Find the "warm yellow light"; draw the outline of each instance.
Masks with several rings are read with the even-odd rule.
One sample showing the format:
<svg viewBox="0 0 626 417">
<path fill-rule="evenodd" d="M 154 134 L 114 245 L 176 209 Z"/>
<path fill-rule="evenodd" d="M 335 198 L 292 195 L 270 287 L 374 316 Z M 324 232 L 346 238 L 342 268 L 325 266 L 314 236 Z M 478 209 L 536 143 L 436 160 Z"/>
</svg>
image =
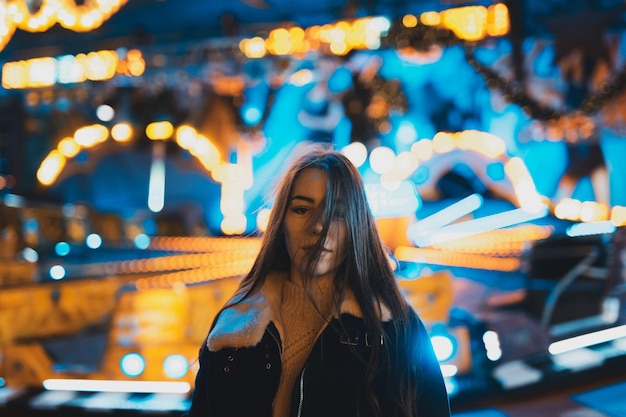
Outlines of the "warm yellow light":
<svg viewBox="0 0 626 417">
<path fill-rule="evenodd" d="M 116 123 L 111 129 L 111 135 L 114 140 L 118 142 L 127 142 L 131 139 L 133 130 L 129 123 Z"/>
<path fill-rule="evenodd" d="M 223 233 L 227 235 L 234 235 L 241 234 L 245 232 L 246 224 L 247 223 L 245 215 L 240 214 L 225 216 L 221 224 L 221 228 Z"/>
<path fill-rule="evenodd" d="M 353 142 L 348 145 L 344 147 L 341 151 L 357 168 L 363 165 L 367 159 L 368 153 L 366 146 L 360 142 Z"/>
<path fill-rule="evenodd" d="M 346 55 L 349 51 L 348 45 L 343 41 L 333 41 L 330 45 L 330 50 L 334 55 L 341 56 Z"/>
<path fill-rule="evenodd" d="M 542 196 L 537 191 L 533 180 L 525 164 L 521 158 L 517 157 L 514 157 L 505 162 L 504 166 L 505 172 L 507 176 L 513 184 L 514 191 L 520 207 L 527 211 L 534 212 L 542 210 L 545 206 Z"/>
<path fill-rule="evenodd" d="M 303 40 L 305 36 L 305 33 L 303 29 L 299 27 L 292 27 L 288 30 L 289 36 L 292 40 L 292 41 L 296 40 Z"/>
<path fill-rule="evenodd" d="M 502 139 L 495 135 L 485 132 L 474 130 L 466 130 L 459 133 L 457 139 L 459 148 L 464 149 L 472 150 L 484 155 L 492 159 L 500 157 L 504 155 L 506 151 L 506 144 Z"/>
<path fill-rule="evenodd" d="M 0 49 L 5 46 L 16 27 L 26 31 L 35 32 L 42 32 L 50 28 L 57 22 L 65 28 L 76 31 L 85 31 L 94 29 L 99 26 L 129 0 L 110 0 L 86 1 L 78 6 L 75 1 L 55 0 L 41 0 L 36 8 L 31 12 L 30 2 L 23 0 L 14 0 L 0 3 L 0 33 Z"/>
<path fill-rule="evenodd" d="M 586 222 L 603 221 L 608 219 L 609 215 L 609 211 L 607 206 L 603 204 L 592 201 L 586 201 L 581 204 L 580 213 L 580 219 L 582 222 Z"/>
<path fill-rule="evenodd" d="M 87 54 L 85 63 L 86 65 L 85 71 L 87 79 L 95 81 L 105 80 L 112 78 L 115 74 L 118 63 L 117 53 L 111 51 L 100 51 L 96 52 L 91 52 Z"/>
<path fill-rule="evenodd" d="M 147 137 L 152 140 L 167 140 L 173 135 L 174 131 L 173 125 L 167 121 L 160 122 L 153 122 L 149 124 L 146 128 L 145 132 Z"/>
<path fill-rule="evenodd" d="M 197 133 L 196 129 L 188 125 L 180 125 L 176 130 L 176 141 L 179 146 L 183 149 L 188 150 L 193 146 L 193 144 L 197 139 Z"/>
<path fill-rule="evenodd" d="M 454 32 L 459 38 L 472 41 L 484 38 L 486 34 L 487 18 L 487 9 L 483 6 L 466 6 L 468 7 L 452 8 L 441 12 L 443 25 Z"/>
<path fill-rule="evenodd" d="M 145 61 L 140 51 L 136 49 L 128 50 L 126 57 L 127 63 L 127 68 L 130 75 L 135 76 L 139 76 L 143 74 L 145 70 Z"/>
<path fill-rule="evenodd" d="M 521 265 L 521 261 L 518 257 L 508 258 L 485 256 L 481 254 L 465 254 L 454 251 L 450 251 L 431 249 L 417 248 L 405 246 L 398 246 L 394 252 L 397 259 L 403 261 L 463 267 L 499 271 L 515 271 L 519 269 Z"/>
<path fill-rule="evenodd" d="M 82 147 L 90 148 L 96 145 L 103 142 L 107 139 L 109 132 L 105 126 L 97 124 L 92 124 L 94 125 L 87 126 L 77 129 L 74 135 L 74 139 L 76 143 Z"/>
<path fill-rule="evenodd" d="M 456 148 L 454 137 L 452 134 L 444 132 L 439 132 L 435 134 L 432 140 L 433 151 L 441 154 L 450 152 Z"/>
<path fill-rule="evenodd" d="M 191 154 L 197 158 L 207 171 L 211 172 L 220 165 L 221 156 L 219 151 L 209 139 L 201 135 L 198 135 L 197 140 L 192 144 L 192 148 L 189 150 Z"/>
<path fill-rule="evenodd" d="M 53 58 L 47 57 L 45 58 L 38 58 L 27 61 L 27 74 L 28 84 L 33 87 L 41 87 L 54 85 L 56 78 L 56 62 Z"/>
<path fill-rule="evenodd" d="M 510 178 L 514 181 L 515 178 L 519 178 L 525 176 L 528 172 L 524 163 L 522 159 L 518 157 L 514 157 L 510 159 L 505 163 L 505 172 L 509 178 Z"/>
<path fill-rule="evenodd" d="M 81 147 L 76 143 L 72 137 L 66 137 L 61 140 L 57 146 L 57 148 L 62 155 L 67 158 L 72 158 L 77 155 L 80 151 Z"/>
<path fill-rule="evenodd" d="M 46 157 L 42 162 L 36 174 L 38 180 L 41 184 L 46 185 L 51 185 L 56 179 L 62 170 L 65 165 L 66 161 L 65 157 L 57 150 L 52 150 Z"/>
<path fill-rule="evenodd" d="M 238 48 L 249 58 L 260 58 L 267 53 L 275 55 L 285 55 L 289 54 L 302 55 L 311 50 L 328 47 L 331 53 L 338 55 L 344 55 L 354 49 L 375 49 L 381 46 L 381 33 L 389 29 L 390 23 L 388 19 L 380 17 L 355 19 L 352 23 L 344 20 L 322 26 L 313 26 L 304 30 L 300 27 L 278 28 L 271 31 L 265 40 L 259 37 L 241 40 Z"/>
<path fill-rule="evenodd" d="M 508 9 L 506 5 L 502 3 L 499 3 L 489 6 L 488 10 L 487 33 L 491 36 L 501 36 L 505 35 L 509 32 L 510 28 L 510 21 L 509 16 Z"/>
<path fill-rule="evenodd" d="M 626 207 L 622 206 L 614 206 L 611 210 L 611 220 L 617 227 L 626 226 Z"/>
<path fill-rule="evenodd" d="M 582 203 L 578 200 L 569 198 L 564 198 L 555 205 L 554 212 L 555 216 L 560 219 L 577 221 L 580 217 L 580 212 Z"/>
<path fill-rule="evenodd" d="M 430 26 L 435 26 L 440 24 L 441 22 L 441 17 L 439 13 L 434 11 L 429 11 L 431 12 L 425 12 L 420 15 L 420 21 L 424 24 Z"/>
<path fill-rule="evenodd" d="M 554 231 L 554 226 L 539 226 L 531 224 L 516 226 L 503 229 L 498 229 L 477 234 L 437 244 L 432 245 L 432 249 L 440 249 L 459 252 L 480 254 L 492 256 L 520 256 L 527 248 L 528 242 L 548 238 Z"/>
<path fill-rule="evenodd" d="M 418 20 L 416 16 L 411 14 L 407 14 L 402 18 L 402 22 L 405 27 L 410 28 L 417 26 L 418 22 Z"/>
<path fill-rule="evenodd" d="M 261 232 L 265 232 L 267 230 L 267 226 L 269 222 L 269 219 L 271 212 L 269 209 L 262 209 L 258 212 L 257 217 L 257 227 Z"/>
<path fill-rule="evenodd" d="M 116 73 L 117 68 L 121 65 L 116 52 L 103 50 L 86 54 L 66 55 L 55 58 L 48 57 L 31 59 L 24 61 L 6 63 L 3 67 L 3 87 L 8 88 L 34 88 L 52 85 L 56 83 L 68 84 L 82 82 L 86 80 L 100 81 L 112 78 Z M 132 74 L 128 73 L 127 75 L 142 75 L 145 65 L 141 59 L 136 62 L 139 69 Z"/>
<path fill-rule="evenodd" d="M 314 78 L 313 73 L 311 70 L 305 68 L 300 70 L 299 70 L 292 74 L 289 79 L 292 84 L 299 87 L 303 86 L 313 81 Z"/>
<path fill-rule="evenodd" d="M 26 63 L 23 60 L 18 62 L 9 62 L 3 65 L 2 70 L 2 86 L 7 89 L 12 89 L 23 88 L 28 85 L 28 79 Z"/>
<path fill-rule="evenodd" d="M 250 39 L 245 39 L 241 41 L 239 46 L 241 51 L 249 58 L 263 58 L 266 54 L 265 41 L 260 37 L 254 37 Z"/>
</svg>

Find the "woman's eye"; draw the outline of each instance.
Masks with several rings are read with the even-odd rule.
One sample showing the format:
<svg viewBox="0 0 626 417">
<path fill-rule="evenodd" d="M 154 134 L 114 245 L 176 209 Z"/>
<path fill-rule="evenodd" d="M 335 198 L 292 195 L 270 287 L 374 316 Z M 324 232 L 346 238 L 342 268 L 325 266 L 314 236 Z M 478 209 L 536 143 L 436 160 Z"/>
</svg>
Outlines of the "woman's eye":
<svg viewBox="0 0 626 417">
<path fill-rule="evenodd" d="M 305 207 L 295 207 L 291 210 L 295 213 L 298 214 L 307 214 L 309 211 L 309 209 Z"/>
</svg>

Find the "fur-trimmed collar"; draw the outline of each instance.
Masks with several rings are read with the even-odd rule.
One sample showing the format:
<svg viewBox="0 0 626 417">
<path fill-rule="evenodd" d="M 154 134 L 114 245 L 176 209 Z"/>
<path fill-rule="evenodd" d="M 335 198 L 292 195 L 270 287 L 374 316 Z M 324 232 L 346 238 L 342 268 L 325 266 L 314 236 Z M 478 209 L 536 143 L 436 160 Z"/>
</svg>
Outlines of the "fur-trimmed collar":
<svg viewBox="0 0 626 417">
<path fill-rule="evenodd" d="M 256 345 L 260 342 L 269 323 L 273 322 L 282 337 L 283 332 L 278 319 L 283 284 L 288 278 L 288 274 L 283 272 L 272 272 L 267 277 L 261 289 L 242 301 L 221 311 L 215 325 L 210 333 L 206 343 L 210 351 L 217 351 L 226 347 L 251 347 Z M 352 292 L 347 291 L 341 307 L 341 314 L 346 313 L 358 317 L 362 317 L 361 310 L 357 301 Z M 387 308 L 382 305 L 383 321 L 391 320 L 391 315 Z"/>
</svg>

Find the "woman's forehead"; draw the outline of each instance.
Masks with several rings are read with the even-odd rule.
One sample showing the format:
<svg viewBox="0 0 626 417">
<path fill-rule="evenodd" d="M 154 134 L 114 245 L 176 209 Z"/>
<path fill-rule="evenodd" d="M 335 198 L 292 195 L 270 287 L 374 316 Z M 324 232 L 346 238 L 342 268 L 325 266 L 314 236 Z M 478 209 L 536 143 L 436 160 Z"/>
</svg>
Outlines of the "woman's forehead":
<svg viewBox="0 0 626 417">
<path fill-rule="evenodd" d="M 322 198 L 325 196 L 327 185 L 327 174 L 324 170 L 316 168 L 304 168 L 296 177 L 292 189 L 291 198 L 296 195 L 321 196 Z"/>
</svg>

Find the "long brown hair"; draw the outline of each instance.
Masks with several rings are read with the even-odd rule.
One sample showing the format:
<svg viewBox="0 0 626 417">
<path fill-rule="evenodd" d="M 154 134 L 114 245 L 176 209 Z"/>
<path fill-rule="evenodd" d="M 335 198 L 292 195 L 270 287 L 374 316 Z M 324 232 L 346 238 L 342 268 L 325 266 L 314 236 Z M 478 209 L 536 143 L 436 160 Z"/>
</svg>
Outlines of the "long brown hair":
<svg viewBox="0 0 626 417">
<path fill-rule="evenodd" d="M 383 305 L 389 310 L 393 319 L 397 340 L 409 341 L 410 308 L 401 294 L 368 204 L 362 179 L 358 170 L 346 156 L 326 145 L 316 144 L 309 147 L 289 166 L 276 190 L 274 203 L 264 235 L 261 249 L 250 271 L 243 279 L 233 303 L 240 301 L 259 290 L 269 273 L 276 270 L 289 271 L 291 262 L 287 251 L 283 230 L 283 224 L 293 186 L 302 171 L 309 168 L 324 170 L 327 174 L 327 190 L 320 215 L 323 226 L 316 248 L 312 249 L 306 261 L 308 274 L 304 278 L 305 286 L 315 279 L 315 265 L 320 256 L 331 220 L 342 216 L 346 226 L 345 257 L 336 274 L 334 281 L 334 302 L 338 312 L 347 290 L 352 291 L 360 307 L 368 332 L 385 335 L 381 322 Z M 406 348 L 399 348 L 395 355 L 396 365 L 390 370 L 393 374 L 390 380 L 398 383 L 395 399 L 399 415 L 411 416 L 415 407 L 414 389 L 416 382 L 415 366 L 410 366 L 415 360 Z M 378 362 L 379 348 L 374 343 L 365 382 L 371 382 L 378 371 L 375 366 Z M 376 410 L 378 402 L 370 391 L 367 398 Z"/>
</svg>

